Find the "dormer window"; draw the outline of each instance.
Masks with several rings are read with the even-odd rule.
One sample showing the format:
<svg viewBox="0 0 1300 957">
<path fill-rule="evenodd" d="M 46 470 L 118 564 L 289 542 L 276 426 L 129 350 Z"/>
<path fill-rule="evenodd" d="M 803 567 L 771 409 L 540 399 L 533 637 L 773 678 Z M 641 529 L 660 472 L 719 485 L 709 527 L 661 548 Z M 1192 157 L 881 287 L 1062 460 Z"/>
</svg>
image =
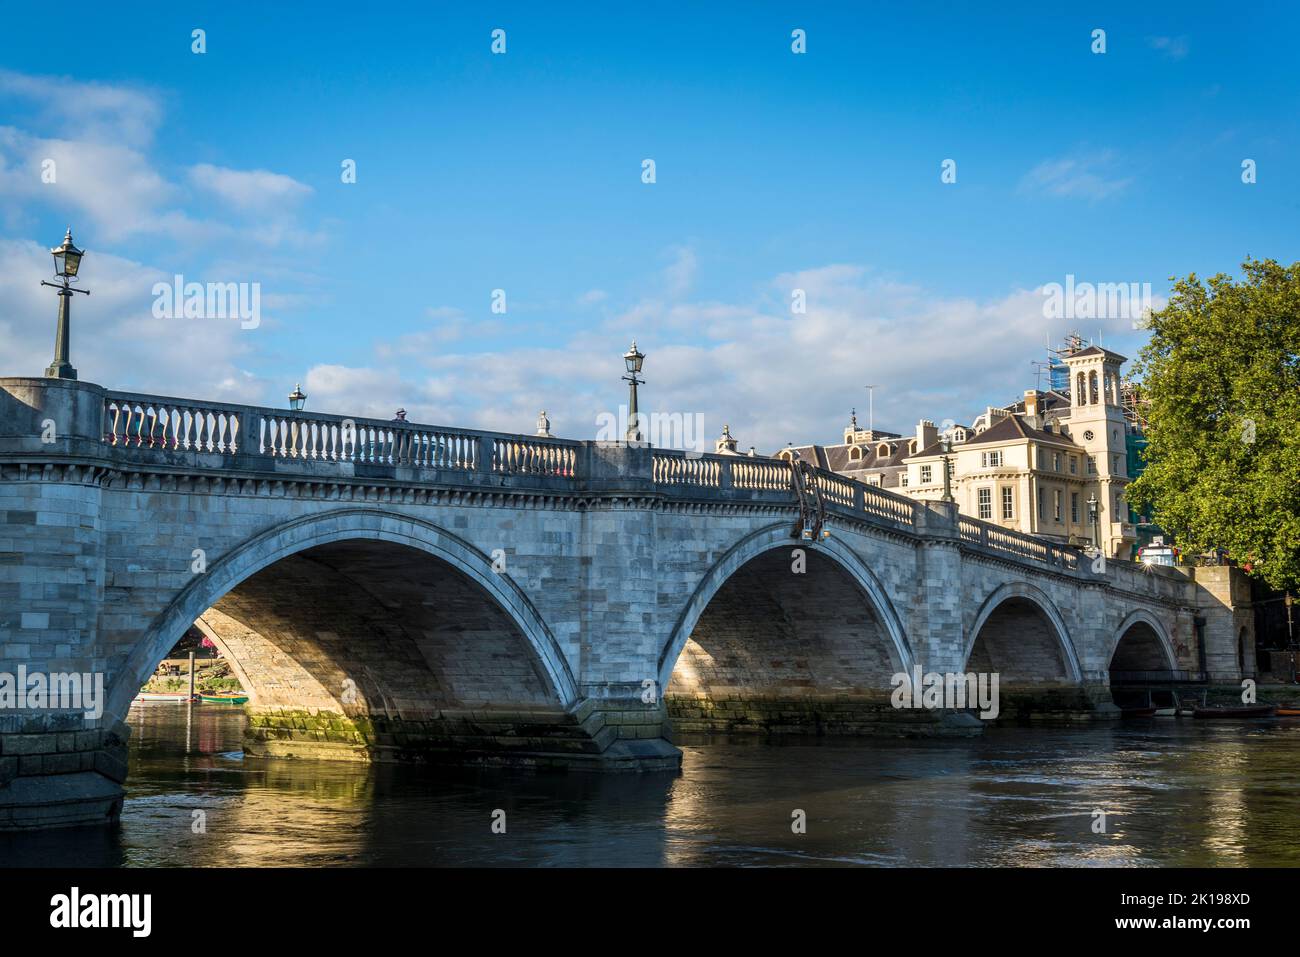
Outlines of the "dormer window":
<svg viewBox="0 0 1300 957">
<path fill-rule="evenodd" d="M 862 459 L 862 448 L 855 446 L 849 450 L 849 459 L 852 461 L 858 461 Z"/>
<path fill-rule="evenodd" d="M 877 449 L 877 456 L 884 459 L 890 455 L 890 446 L 886 443 L 881 442 Z"/>
</svg>

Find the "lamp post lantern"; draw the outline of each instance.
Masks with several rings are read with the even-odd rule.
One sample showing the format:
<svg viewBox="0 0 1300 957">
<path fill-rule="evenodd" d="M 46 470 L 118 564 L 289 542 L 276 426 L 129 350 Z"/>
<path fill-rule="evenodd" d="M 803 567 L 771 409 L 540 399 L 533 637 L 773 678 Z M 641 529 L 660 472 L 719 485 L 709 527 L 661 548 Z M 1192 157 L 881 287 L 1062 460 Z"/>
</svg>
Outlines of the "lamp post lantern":
<svg viewBox="0 0 1300 957">
<path fill-rule="evenodd" d="M 70 362 L 70 303 L 73 293 L 89 294 L 89 290 L 75 288 L 70 284 L 76 280 L 84 251 L 74 245 L 69 226 L 62 245 L 50 250 L 55 262 L 55 277 L 59 282 L 42 281 L 42 285 L 57 288 L 60 299 L 56 336 L 54 361 L 47 368 L 45 374 L 49 378 L 77 379 L 77 372 Z"/>
<path fill-rule="evenodd" d="M 288 399 L 290 404 L 290 408 L 294 411 L 301 411 L 304 407 L 306 396 L 301 389 L 300 384 L 296 384 L 293 392 L 289 394 Z"/>
<path fill-rule="evenodd" d="M 635 340 L 633 340 L 631 347 L 624 357 L 626 367 L 628 374 L 622 378 L 629 383 L 629 399 L 628 422 L 626 434 L 626 439 L 629 443 L 642 441 L 642 435 L 640 429 L 637 387 L 645 381 L 638 378 L 645 356 L 638 351 Z"/>
</svg>

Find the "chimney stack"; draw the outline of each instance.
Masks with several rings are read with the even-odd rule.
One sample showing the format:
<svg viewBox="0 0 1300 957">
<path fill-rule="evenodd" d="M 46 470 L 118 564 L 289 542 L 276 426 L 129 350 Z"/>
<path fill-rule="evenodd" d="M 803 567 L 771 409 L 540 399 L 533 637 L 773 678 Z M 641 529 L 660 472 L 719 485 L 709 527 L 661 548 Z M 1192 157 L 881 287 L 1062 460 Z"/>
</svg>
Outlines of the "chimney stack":
<svg viewBox="0 0 1300 957">
<path fill-rule="evenodd" d="M 933 421 L 923 419 L 918 422 L 916 434 L 916 445 L 918 453 L 932 445 L 938 441 L 938 431 Z"/>
<path fill-rule="evenodd" d="M 1028 424 L 1035 428 L 1042 429 L 1039 406 L 1039 398 L 1037 390 L 1025 390 L 1024 395 L 1024 399 L 1025 417 Z"/>
</svg>

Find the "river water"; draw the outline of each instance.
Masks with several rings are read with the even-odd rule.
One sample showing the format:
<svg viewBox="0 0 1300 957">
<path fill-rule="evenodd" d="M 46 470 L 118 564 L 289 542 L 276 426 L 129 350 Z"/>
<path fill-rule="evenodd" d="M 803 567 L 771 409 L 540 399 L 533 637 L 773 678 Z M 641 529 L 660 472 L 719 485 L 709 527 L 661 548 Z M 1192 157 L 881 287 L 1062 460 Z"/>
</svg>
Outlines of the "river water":
<svg viewBox="0 0 1300 957">
<path fill-rule="evenodd" d="M 973 865 L 1300 866 L 1300 719 L 1240 723 L 1151 718 L 1108 727 L 992 729 L 979 738 L 942 740 L 697 738 L 685 741 L 681 775 L 596 775 L 243 759 L 240 744 L 244 715 L 229 706 L 138 703 L 132 707 L 131 771 L 119 830 L 53 832 L 1 839 L 0 857 L 13 866 L 347 866 Z M 807 830 L 795 834 L 796 811 L 802 811 Z M 1105 833 L 1095 833 L 1098 810 L 1105 812 Z"/>
</svg>

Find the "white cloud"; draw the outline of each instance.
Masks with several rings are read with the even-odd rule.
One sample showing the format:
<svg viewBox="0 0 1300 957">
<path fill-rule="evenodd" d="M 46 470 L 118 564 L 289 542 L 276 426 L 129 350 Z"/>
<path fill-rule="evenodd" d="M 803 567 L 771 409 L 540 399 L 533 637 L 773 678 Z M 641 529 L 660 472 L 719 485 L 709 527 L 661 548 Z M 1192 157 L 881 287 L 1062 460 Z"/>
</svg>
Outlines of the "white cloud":
<svg viewBox="0 0 1300 957">
<path fill-rule="evenodd" d="M 0 127 L 0 197 L 6 198 L 5 212 L 9 225 L 23 222 L 16 212 L 26 206 L 51 206 L 80 223 L 89 218 L 99 240 L 113 242 L 140 235 L 162 236 L 191 244 L 246 241 L 265 247 L 317 245 L 323 240 L 321 234 L 297 224 L 293 207 L 313 191 L 288 175 L 262 170 L 242 171 L 204 163 L 189 168 L 185 189 L 158 170 L 146 151 L 162 118 L 161 102 L 156 95 L 131 88 L 0 71 L 0 102 L 16 100 L 36 104 L 35 124 L 53 129 L 51 136 L 10 125 Z M 185 211 L 194 191 L 213 195 L 241 214 L 257 213 L 255 221 L 235 225 L 220 218 L 200 217 Z M 54 182 L 42 177 L 48 161 L 53 161 Z"/>
<path fill-rule="evenodd" d="M 71 317 L 71 358 L 80 378 L 111 389 L 258 404 L 268 385 L 242 368 L 242 362 L 256 353 L 258 330 L 241 330 L 238 320 L 156 319 L 152 313 L 154 283 L 172 281 L 162 271 L 105 252 L 95 252 L 82 262 L 81 285 L 94 291 L 90 297 L 75 297 Z M 5 375 L 41 375 L 52 358 L 57 305 L 53 291 L 39 284 L 53 272 L 48 248 L 32 241 L 0 240 L 0 335 Z"/>
<path fill-rule="evenodd" d="M 1007 404 L 1036 384 L 1030 361 L 1044 356 L 1045 342 L 1062 338 L 1067 325 L 1046 320 L 1041 291 L 1017 290 L 986 300 L 937 296 L 924 288 L 877 277 L 860 265 L 840 264 L 778 276 L 749 303 L 639 303 L 602 327 L 551 347 L 533 345 L 491 352 L 426 350 L 412 367 L 390 350 L 376 367 L 320 367 L 316 407 L 343 414 L 390 416 L 401 405 L 415 422 L 530 433 L 538 410 L 547 409 L 557 435 L 594 439 L 600 413 L 615 413 L 626 400 L 621 356 L 632 333 L 647 356 L 641 410 L 703 417 L 708 447 L 726 422 L 744 446 L 770 452 L 788 442 L 836 442 L 853 405 L 866 415 L 868 383 L 875 385 L 876 426 L 908 434 L 920 419 L 971 421 L 988 403 Z M 1107 345 L 1122 349 L 1128 321 L 1106 327 Z M 791 315 L 789 289 L 807 291 L 807 314 Z"/>
<path fill-rule="evenodd" d="M 263 170 L 242 171 L 208 164 L 198 164 L 189 169 L 189 178 L 193 184 L 216 195 L 242 210 L 266 212 L 268 207 L 281 207 L 297 202 L 311 193 L 311 188 L 286 175 Z"/>
<path fill-rule="evenodd" d="M 96 142 L 41 138 L 11 127 L 0 127 L 0 194 L 19 201 L 46 201 L 66 208 L 70 214 L 89 217 L 106 238 L 114 239 L 145 230 L 160 231 L 166 224 L 159 211 L 161 205 L 175 194 L 175 190 L 153 169 L 142 154 L 123 146 Z M 42 181 L 45 160 L 52 160 L 54 183 Z"/>
<path fill-rule="evenodd" d="M 1022 177 L 1019 186 L 1021 192 L 1062 197 L 1078 197 L 1094 200 L 1100 200 L 1121 192 L 1132 182 L 1132 177 L 1118 177 L 1112 171 L 1117 164 L 1113 153 L 1107 149 L 1099 152 L 1049 159 L 1041 162 Z"/>
<path fill-rule="evenodd" d="M 34 76 L 0 69 L 0 95 L 31 101 L 40 109 L 44 123 L 58 129 L 65 136 L 80 140 L 116 143 L 127 142 L 144 145 L 151 140 L 162 117 L 161 102 L 156 95 L 145 90 L 126 86 L 77 81 L 67 77 Z"/>
</svg>

